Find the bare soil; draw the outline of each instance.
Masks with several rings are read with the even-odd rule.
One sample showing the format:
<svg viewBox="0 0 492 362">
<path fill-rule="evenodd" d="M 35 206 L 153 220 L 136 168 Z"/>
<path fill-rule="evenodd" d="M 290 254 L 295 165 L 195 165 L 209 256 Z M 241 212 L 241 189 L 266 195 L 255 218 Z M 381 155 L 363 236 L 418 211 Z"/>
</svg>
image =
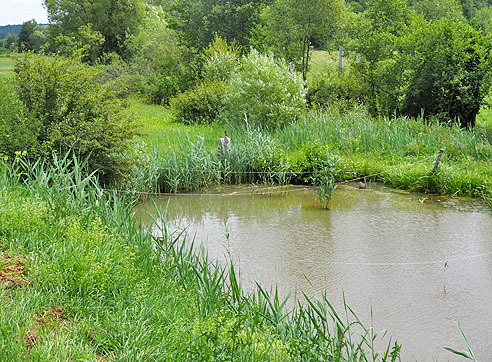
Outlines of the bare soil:
<svg viewBox="0 0 492 362">
<path fill-rule="evenodd" d="M 19 256 L 11 256 L 7 254 L 0 255 L 0 284 L 6 284 L 9 288 L 20 287 L 27 285 L 28 281 L 25 275 L 25 266 L 26 260 Z"/>
</svg>

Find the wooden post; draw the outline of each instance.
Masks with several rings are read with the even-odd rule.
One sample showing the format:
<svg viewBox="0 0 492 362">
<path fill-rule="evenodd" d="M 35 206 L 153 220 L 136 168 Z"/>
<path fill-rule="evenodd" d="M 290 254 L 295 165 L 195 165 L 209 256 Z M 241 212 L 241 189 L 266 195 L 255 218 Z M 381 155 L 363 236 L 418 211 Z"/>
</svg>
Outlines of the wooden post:
<svg viewBox="0 0 492 362">
<path fill-rule="evenodd" d="M 440 160 L 444 151 L 443 149 L 440 149 L 439 153 L 435 162 L 434 167 L 432 171 L 432 173 L 435 173 L 436 172 L 440 162 Z"/>
<path fill-rule="evenodd" d="M 342 74 L 343 72 L 343 45 L 339 45 L 339 73 Z"/>
</svg>

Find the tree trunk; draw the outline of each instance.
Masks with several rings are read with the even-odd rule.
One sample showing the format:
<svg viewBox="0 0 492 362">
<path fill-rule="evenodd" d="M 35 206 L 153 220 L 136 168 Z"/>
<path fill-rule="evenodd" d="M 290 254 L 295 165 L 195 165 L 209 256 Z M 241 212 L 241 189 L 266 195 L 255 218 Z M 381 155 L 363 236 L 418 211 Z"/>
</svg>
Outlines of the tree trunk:
<svg viewBox="0 0 492 362">
<path fill-rule="evenodd" d="M 302 77 L 305 90 L 307 90 L 307 74 L 309 62 L 309 39 L 310 38 L 306 37 L 303 40 L 303 44 L 302 53 L 303 51 L 302 58 Z"/>
</svg>

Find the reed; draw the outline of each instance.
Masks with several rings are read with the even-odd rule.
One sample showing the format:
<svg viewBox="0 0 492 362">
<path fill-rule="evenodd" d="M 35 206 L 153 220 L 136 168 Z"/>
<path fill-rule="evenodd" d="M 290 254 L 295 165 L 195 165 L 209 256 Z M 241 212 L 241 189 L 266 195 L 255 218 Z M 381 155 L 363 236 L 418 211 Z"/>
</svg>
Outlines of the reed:
<svg viewBox="0 0 492 362">
<path fill-rule="evenodd" d="M 357 108 L 343 114 L 335 110 L 309 112 L 297 122 L 275 129 L 257 128 L 247 123 L 244 127 L 215 125 L 204 129 L 199 127 L 180 130 L 180 137 L 158 140 L 154 138 L 152 148 L 147 150 L 152 164 L 147 184 L 150 189 L 165 192 L 184 192 L 213 185 L 247 183 L 285 184 L 289 183 L 302 184 L 315 182 L 314 174 L 323 168 L 331 153 L 339 158 L 335 182 L 366 176 L 371 180 L 387 183 L 394 187 L 415 191 L 441 193 L 476 197 L 489 200 L 492 193 L 492 140 L 479 128 L 472 131 L 460 128 L 456 125 L 445 125 L 435 122 L 403 117 L 377 119 L 371 118 L 363 108 Z M 218 159 L 216 154 L 218 137 L 226 126 L 232 139 L 232 148 L 226 157 Z M 435 177 L 430 176 L 434 160 L 440 148 L 444 149 L 439 175 Z"/>
</svg>

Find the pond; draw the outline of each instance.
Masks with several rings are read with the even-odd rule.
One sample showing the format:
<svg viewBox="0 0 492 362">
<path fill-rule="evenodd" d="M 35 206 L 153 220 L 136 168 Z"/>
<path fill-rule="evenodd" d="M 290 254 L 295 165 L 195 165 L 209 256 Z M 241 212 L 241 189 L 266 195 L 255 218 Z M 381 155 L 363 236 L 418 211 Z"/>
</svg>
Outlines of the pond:
<svg viewBox="0 0 492 362">
<path fill-rule="evenodd" d="M 223 263 L 230 256 L 240 268 L 242 283 L 246 290 L 253 290 L 256 281 L 266 287 L 276 284 L 283 295 L 294 289 L 303 290 L 309 295 L 319 295 L 325 291 L 330 301 L 342 312 L 343 296 L 365 324 L 370 324 L 372 311 L 374 328 L 387 329 L 389 335 L 403 344 L 402 361 L 458 361 L 463 359 L 444 350 L 444 345 L 465 351 L 466 345 L 453 321 L 460 322 L 479 360 L 488 360 L 492 352 L 492 213 L 478 201 L 397 192 L 384 187 L 370 184 L 366 191 L 350 186 L 339 187 L 334 193 L 330 210 L 320 209 L 312 190 L 293 187 L 286 190 L 281 188 L 235 187 L 211 190 L 204 194 L 183 195 L 157 198 L 154 203 L 163 211 L 167 206 L 168 231 L 186 230 L 189 238 L 205 244 L 210 256 Z M 149 202 L 138 207 L 137 215 L 145 224 L 151 221 L 145 209 L 153 210 L 153 205 Z"/>
</svg>

